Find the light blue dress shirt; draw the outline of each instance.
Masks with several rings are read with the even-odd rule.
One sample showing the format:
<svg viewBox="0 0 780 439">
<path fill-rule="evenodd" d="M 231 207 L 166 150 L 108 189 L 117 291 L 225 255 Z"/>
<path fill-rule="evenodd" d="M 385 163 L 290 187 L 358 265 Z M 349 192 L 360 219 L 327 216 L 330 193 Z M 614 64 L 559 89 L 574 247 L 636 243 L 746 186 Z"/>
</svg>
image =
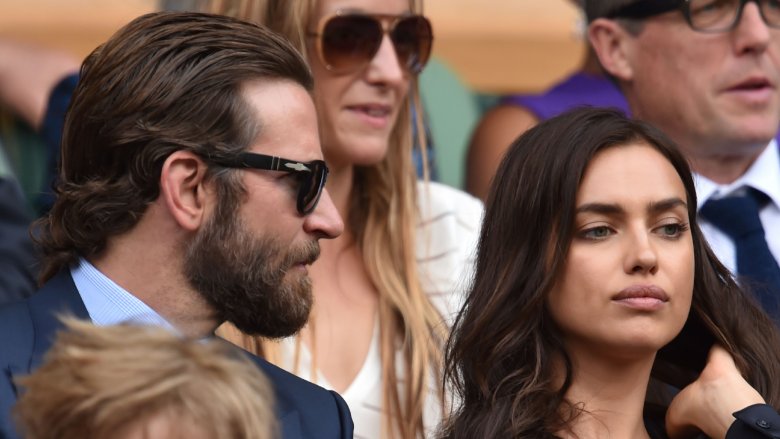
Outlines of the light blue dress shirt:
<svg viewBox="0 0 780 439">
<path fill-rule="evenodd" d="M 102 273 L 84 258 L 80 258 L 79 263 L 71 268 L 71 274 L 76 287 L 93 323 L 100 326 L 123 324 L 133 324 L 159 326 L 177 332 L 173 326 L 145 303 L 118 285 Z"/>
</svg>

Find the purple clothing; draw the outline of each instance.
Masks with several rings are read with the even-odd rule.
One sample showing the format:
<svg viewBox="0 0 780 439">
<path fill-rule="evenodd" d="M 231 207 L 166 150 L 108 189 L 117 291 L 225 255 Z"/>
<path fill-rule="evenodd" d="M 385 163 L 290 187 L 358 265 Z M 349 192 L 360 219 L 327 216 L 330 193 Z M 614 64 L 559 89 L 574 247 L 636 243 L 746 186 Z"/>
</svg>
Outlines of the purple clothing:
<svg viewBox="0 0 780 439">
<path fill-rule="evenodd" d="M 520 106 L 527 108 L 540 120 L 545 120 L 578 106 L 613 107 L 622 110 L 625 114 L 630 115 L 627 102 L 617 86 L 605 76 L 588 74 L 581 72 L 576 72 L 543 93 L 534 95 L 509 95 L 502 98 L 501 103 Z"/>
</svg>

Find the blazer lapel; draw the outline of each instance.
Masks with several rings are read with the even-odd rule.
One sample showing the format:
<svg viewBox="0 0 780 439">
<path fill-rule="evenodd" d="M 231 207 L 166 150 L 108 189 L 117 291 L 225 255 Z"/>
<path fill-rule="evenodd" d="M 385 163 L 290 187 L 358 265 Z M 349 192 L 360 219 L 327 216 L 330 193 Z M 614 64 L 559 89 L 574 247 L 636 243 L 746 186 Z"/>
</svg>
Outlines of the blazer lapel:
<svg viewBox="0 0 780 439">
<path fill-rule="evenodd" d="M 287 373 L 273 366 L 265 360 L 243 350 L 236 348 L 241 353 L 248 356 L 265 374 L 275 389 L 275 410 L 281 438 L 288 439 L 303 439 L 300 415 L 298 410 L 288 396 L 284 390 L 279 388 L 280 382 L 276 379 L 280 373 Z"/>
</svg>

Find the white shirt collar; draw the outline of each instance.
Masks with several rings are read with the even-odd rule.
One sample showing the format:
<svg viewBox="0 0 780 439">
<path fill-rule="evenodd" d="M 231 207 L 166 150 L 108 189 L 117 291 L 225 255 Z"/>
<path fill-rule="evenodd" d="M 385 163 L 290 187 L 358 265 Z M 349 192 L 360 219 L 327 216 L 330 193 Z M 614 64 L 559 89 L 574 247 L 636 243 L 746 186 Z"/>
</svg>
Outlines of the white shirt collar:
<svg viewBox="0 0 780 439">
<path fill-rule="evenodd" d="M 780 206 L 780 156 L 777 142 L 774 138 L 743 175 L 730 184 L 721 185 L 699 174 L 694 174 L 694 180 L 696 188 L 699 209 L 709 198 L 720 198 L 731 194 L 745 187 L 752 187 L 765 193 L 775 205 Z"/>
</svg>

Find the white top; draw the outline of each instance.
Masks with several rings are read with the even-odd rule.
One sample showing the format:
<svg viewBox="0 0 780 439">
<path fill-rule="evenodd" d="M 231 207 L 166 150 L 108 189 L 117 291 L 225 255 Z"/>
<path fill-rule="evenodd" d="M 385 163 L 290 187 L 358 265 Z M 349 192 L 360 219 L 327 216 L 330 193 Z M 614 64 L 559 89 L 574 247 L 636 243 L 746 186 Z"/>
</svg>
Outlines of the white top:
<svg viewBox="0 0 780 439">
<path fill-rule="evenodd" d="M 776 260 L 780 261 L 780 156 L 776 139 L 772 141 L 745 173 L 738 179 L 729 185 L 720 185 L 698 174 L 694 176 L 697 191 L 698 209 L 710 198 L 715 199 L 725 197 L 750 187 L 760 190 L 769 197 L 770 201 L 760 210 L 759 214 L 769 248 Z M 736 249 L 733 240 L 700 216 L 699 224 L 710 246 L 721 261 L 732 273 L 736 273 Z"/>
<path fill-rule="evenodd" d="M 482 202 L 468 194 L 438 183 L 430 182 L 427 188 L 423 183 L 418 184 L 420 221 L 417 233 L 417 259 L 423 289 L 437 309 L 451 324 L 465 297 L 465 293 L 472 276 L 477 242 L 483 214 Z M 383 403 L 378 322 L 377 322 L 369 349 L 363 365 L 353 381 L 341 395 L 349 405 L 354 423 L 354 439 L 369 439 L 380 438 L 382 426 L 381 412 Z M 296 371 L 294 361 L 296 341 L 293 337 L 280 342 L 279 366 L 306 379 L 313 379 L 319 385 L 329 389 L 334 388 L 319 371 L 312 373 L 310 353 L 304 345 L 300 346 L 299 363 Z M 424 414 L 424 425 L 430 434 L 434 431 L 441 418 L 441 410 L 433 383 L 430 383 L 430 391 Z M 404 373 L 402 358 L 399 354 L 397 361 L 396 372 L 402 381 Z"/>
</svg>

